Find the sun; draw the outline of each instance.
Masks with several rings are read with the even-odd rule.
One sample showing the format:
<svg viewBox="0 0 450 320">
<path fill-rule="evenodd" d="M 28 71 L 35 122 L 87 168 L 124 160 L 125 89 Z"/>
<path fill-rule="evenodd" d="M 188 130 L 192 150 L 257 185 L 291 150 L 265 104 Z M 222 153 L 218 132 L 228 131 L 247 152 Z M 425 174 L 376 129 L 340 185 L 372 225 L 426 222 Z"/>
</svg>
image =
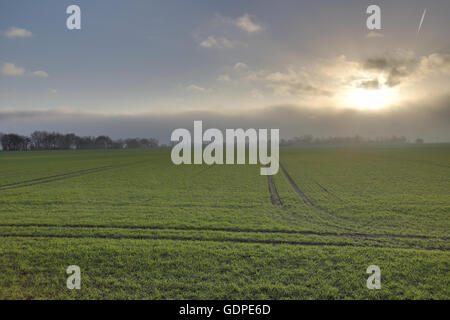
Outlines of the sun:
<svg viewBox="0 0 450 320">
<path fill-rule="evenodd" d="M 395 93 L 391 88 L 373 89 L 355 88 L 348 91 L 347 96 L 348 104 L 354 107 L 359 109 L 370 110 L 374 110 L 383 108 L 391 104 L 395 101 Z"/>
</svg>

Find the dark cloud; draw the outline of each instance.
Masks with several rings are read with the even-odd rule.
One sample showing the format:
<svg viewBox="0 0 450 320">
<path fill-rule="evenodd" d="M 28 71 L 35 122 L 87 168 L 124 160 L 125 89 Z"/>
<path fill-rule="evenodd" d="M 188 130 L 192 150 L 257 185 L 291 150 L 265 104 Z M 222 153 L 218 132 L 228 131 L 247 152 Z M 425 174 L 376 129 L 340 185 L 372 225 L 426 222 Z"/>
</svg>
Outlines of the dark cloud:
<svg viewBox="0 0 450 320">
<path fill-rule="evenodd" d="M 392 87 L 399 85 L 402 81 L 402 79 L 406 78 L 411 73 L 406 68 L 398 67 L 393 67 L 390 71 L 388 75 L 388 77 L 386 83 L 387 86 Z"/>
<path fill-rule="evenodd" d="M 194 120 L 202 120 L 205 128 L 218 128 L 222 130 L 226 128 L 279 128 L 282 137 L 287 138 L 308 134 L 321 137 L 332 136 L 346 136 L 358 134 L 365 137 L 384 137 L 393 135 L 404 136 L 410 139 L 421 137 L 427 141 L 438 142 L 450 142 L 450 96 L 436 101 L 419 102 L 402 107 L 398 107 L 383 111 L 362 111 L 350 109 L 322 108 L 312 108 L 289 105 L 269 107 L 244 111 L 238 113 L 214 111 L 203 112 L 199 111 L 182 112 L 175 114 L 158 114 L 116 115 L 81 113 L 58 111 L 44 111 L 14 112 L 0 111 L 0 131 L 28 134 L 35 130 L 54 130 L 65 133 L 73 132 L 79 135 L 97 135 L 106 134 L 113 138 L 136 137 L 154 137 L 164 143 L 169 141 L 171 132 L 177 128 L 186 128 L 192 130 Z"/>
<path fill-rule="evenodd" d="M 380 88 L 380 84 L 378 79 L 374 79 L 372 80 L 362 81 L 359 85 L 360 89 L 361 88 L 372 90 L 375 90 Z"/>
<path fill-rule="evenodd" d="M 365 61 L 363 65 L 365 67 L 364 68 L 368 69 L 384 71 L 389 69 L 391 67 L 390 66 L 386 58 L 370 58 Z"/>
<path fill-rule="evenodd" d="M 395 51 L 396 52 L 386 53 L 384 57 L 372 58 L 367 59 L 362 65 L 364 69 L 368 70 L 377 71 L 386 75 L 386 80 L 384 84 L 389 87 L 394 87 L 406 80 L 416 72 L 426 72 L 439 73 L 450 68 L 450 54 L 442 53 L 435 53 L 419 58 L 421 59 L 415 58 L 411 52 Z"/>
<path fill-rule="evenodd" d="M 368 59 L 363 63 L 363 67 L 368 70 L 374 70 L 386 74 L 386 80 L 384 84 L 389 87 L 394 87 L 398 85 L 412 73 L 417 67 L 418 61 L 411 58 L 407 56 L 403 57 L 398 54 L 395 58 L 389 57 L 376 58 Z"/>
</svg>

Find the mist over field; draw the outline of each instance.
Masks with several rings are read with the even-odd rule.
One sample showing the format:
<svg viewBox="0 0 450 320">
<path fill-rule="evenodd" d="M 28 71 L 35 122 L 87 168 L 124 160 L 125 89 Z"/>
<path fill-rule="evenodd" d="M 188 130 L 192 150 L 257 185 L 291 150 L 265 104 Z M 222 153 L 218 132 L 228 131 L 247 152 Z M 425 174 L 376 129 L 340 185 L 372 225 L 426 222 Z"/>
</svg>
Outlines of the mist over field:
<svg viewBox="0 0 450 320">
<path fill-rule="evenodd" d="M 177 128 L 185 128 L 192 130 L 194 120 L 203 120 L 204 128 L 279 128 L 281 137 L 286 139 L 307 134 L 319 137 L 336 136 L 351 136 L 358 135 L 368 138 L 396 136 L 404 136 L 411 140 L 421 137 L 427 142 L 450 142 L 450 96 L 434 101 L 413 103 L 409 105 L 384 111 L 307 107 L 303 107 L 291 105 L 282 105 L 227 112 L 219 110 L 189 111 L 174 113 L 110 114 L 97 112 L 75 112 L 63 110 L 35 111 L 0 111 L 0 128 L 3 133 L 16 132 L 22 134 L 29 134 L 35 130 L 46 130 L 67 133 L 73 132 L 82 135 L 89 136 L 108 135 L 113 138 L 142 137 L 155 137 L 162 143 L 168 143 L 172 131 Z"/>
</svg>

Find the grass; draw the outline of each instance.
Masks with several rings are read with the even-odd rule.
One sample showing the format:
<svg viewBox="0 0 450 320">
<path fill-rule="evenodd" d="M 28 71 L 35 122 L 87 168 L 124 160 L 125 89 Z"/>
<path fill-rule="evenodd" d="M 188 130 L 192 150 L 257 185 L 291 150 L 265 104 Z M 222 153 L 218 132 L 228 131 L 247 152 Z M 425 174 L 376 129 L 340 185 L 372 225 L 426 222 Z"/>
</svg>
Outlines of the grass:
<svg viewBox="0 0 450 320">
<path fill-rule="evenodd" d="M 127 150 L 0 153 L 0 299 L 359 299 L 448 299 L 450 295 L 449 215 L 450 209 L 450 147 L 429 145 L 401 147 L 333 147 L 282 149 L 279 159 L 295 183 L 314 205 L 309 206 L 297 195 L 281 171 L 273 178 L 283 205 L 275 207 L 271 202 L 266 177 L 259 175 L 259 165 L 212 166 L 190 165 L 174 166 L 170 160 L 170 150 L 137 151 Z M 73 264 L 79 265 L 82 273 L 82 290 L 66 289 L 66 267 Z M 374 263 L 381 268 L 382 290 L 368 290 L 366 268 Z"/>
</svg>

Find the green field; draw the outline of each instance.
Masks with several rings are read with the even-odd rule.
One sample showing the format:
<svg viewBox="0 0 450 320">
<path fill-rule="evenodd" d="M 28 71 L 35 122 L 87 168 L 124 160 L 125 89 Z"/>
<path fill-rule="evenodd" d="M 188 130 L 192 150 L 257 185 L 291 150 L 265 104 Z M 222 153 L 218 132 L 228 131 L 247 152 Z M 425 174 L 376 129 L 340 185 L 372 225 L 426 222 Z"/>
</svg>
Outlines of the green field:
<svg viewBox="0 0 450 320">
<path fill-rule="evenodd" d="M 267 177 L 259 174 L 260 165 L 172 165 L 168 149 L 146 151 L 140 150 L 11 152 L 0 152 L 0 299 L 351 299 L 450 299 L 450 147 L 446 145 L 424 145 L 420 146 L 320 147 L 281 149 L 280 159 L 283 169 L 272 179 L 282 205 L 272 204 Z M 82 275 L 81 290 L 67 290 L 65 269 L 70 265 L 80 265 Z M 381 290 L 368 290 L 366 268 L 374 264 L 381 268 Z"/>
</svg>

